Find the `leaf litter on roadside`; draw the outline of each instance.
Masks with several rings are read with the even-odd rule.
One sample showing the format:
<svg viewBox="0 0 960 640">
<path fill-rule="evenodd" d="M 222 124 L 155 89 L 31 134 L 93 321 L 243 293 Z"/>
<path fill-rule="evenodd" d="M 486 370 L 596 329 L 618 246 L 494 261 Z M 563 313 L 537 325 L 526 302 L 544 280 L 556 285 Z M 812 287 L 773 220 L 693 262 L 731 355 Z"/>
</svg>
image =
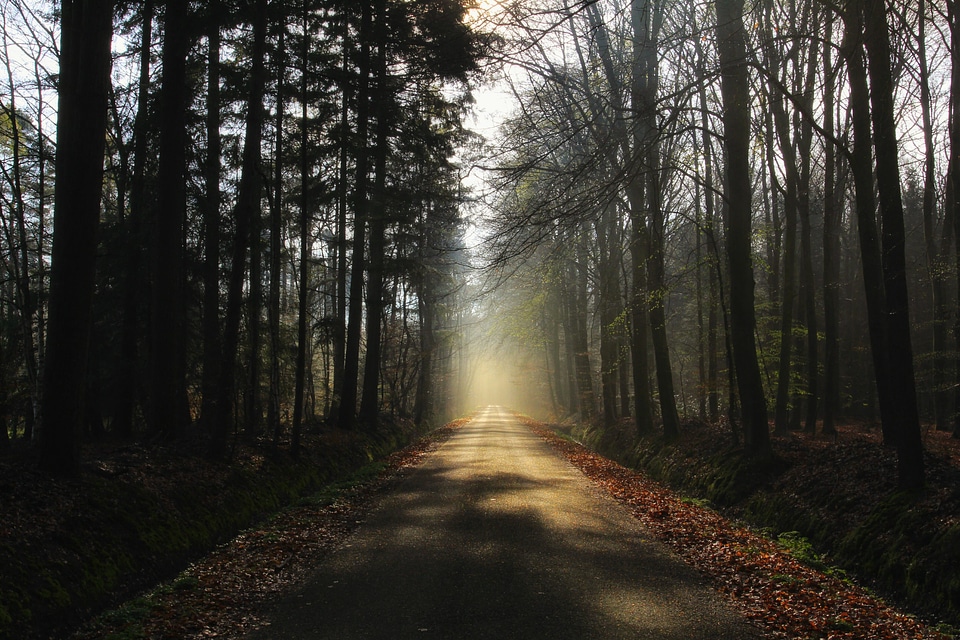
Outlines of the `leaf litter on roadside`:
<svg viewBox="0 0 960 640">
<path fill-rule="evenodd" d="M 592 480 L 630 508 L 636 518 L 710 580 L 771 638 L 836 639 L 949 639 L 914 619 L 893 609 L 848 582 L 803 564 L 777 543 L 734 524 L 713 511 L 686 500 L 642 475 L 562 438 L 530 419 L 528 425 Z M 344 541 L 362 520 L 376 498 L 406 469 L 414 466 L 465 420 L 453 423 L 388 458 L 377 476 L 328 496 L 322 494 L 285 511 L 262 526 L 247 531 L 192 566 L 177 579 L 103 617 L 75 637 L 82 639 L 133 637 L 152 638 L 240 638 L 264 624 L 256 612 L 270 596 L 298 584 L 318 561 Z"/>
<path fill-rule="evenodd" d="M 540 423 L 527 419 L 527 425 L 593 481 L 630 508 L 633 514 L 659 539 L 675 550 L 685 561 L 710 578 L 716 589 L 724 594 L 771 638 L 810 639 L 874 639 L 878 640 L 935 639 L 949 640 L 949 636 L 927 627 L 916 619 L 894 609 L 848 581 L 802 563 L 786 548 L 748 529 L 738 526 L 711 509 L 681 499 L 678 495 L 639 472 L 633 471 L 590 451 L 583 446 L 560 437 Z"/>
<path fill-rule="evenodd" d="M 176 579 L 163 585 L 90 623 L 75 636 L 75 640 L 92 640 L 96 638 L 146 638 L 150 639 L 239 638 L 263 625 L 258 609 L 270 596 L 298 584 L 318 561 L 344 541 L 363 519 L 380 494 L 466 421 L 459 420 L 450 423 L 417 442 L 387 457 L 377 468 L 373 477 L 302 501 L 262 525 L 246 531 L 191 566 Z"/>
</svg>

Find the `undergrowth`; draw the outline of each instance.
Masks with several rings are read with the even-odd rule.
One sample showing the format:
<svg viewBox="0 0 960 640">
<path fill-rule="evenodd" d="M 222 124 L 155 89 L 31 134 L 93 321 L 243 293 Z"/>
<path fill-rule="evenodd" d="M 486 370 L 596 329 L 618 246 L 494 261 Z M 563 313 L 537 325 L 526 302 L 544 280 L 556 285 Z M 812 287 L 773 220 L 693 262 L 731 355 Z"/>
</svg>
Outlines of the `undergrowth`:
<svg viewBox="0 0 960 640">
<path fill-rule="evenodd" d="M 960 513 L 959 469 L 947 459 L 928 453 L 928 490 L 921 496 L 897 492 L 895 458 L 867 432 L 863 434 L 850 427 L 837 442 L 794 434 L 774 441 L 775 458 L 761 462 L 754 461 L 729 442 L 728 432 L 703 424 L 687 424 L 678 441 L 668 442 L 656 436 L 637 438 L 625 424 L 610 430 L 565 426 L 562 431 L 569 438 L 672 487 L 693 502 L 700 501 L 765 532 L 805 564 L 843 579 L 853 580 L 932 619 L 941 621 L 943 633 L 960 625 Z"/>
</svg>

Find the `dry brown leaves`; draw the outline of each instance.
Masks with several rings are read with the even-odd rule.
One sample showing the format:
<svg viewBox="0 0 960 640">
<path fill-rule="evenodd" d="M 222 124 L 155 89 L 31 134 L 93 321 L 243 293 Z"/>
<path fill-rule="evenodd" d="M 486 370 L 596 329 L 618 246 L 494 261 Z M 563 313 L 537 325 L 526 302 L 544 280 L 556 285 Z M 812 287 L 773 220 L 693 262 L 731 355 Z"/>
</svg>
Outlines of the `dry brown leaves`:
<svg viewBox="0 0 960 640">
<path fill-rule="evenodd" d="M 949 639 L 944 635 L 924 626 L 921 622 L 890 607 L 849 582 L 813 569 L 794 558 L 789 551 L 766 538 L 734 524 L 714 511 L 682 500 L 673 492 L 643 475 L 596 454 L 575 443 L 562 439 L 539 423 L 528 421 L 528 425 L 592 480 L 630 508 L 633 514 L 658 538 L 670 546 L 688 563 L 710 578 L 717 590 L 724 594 L 751 619 L 760 625 L 770 638 L 863 639 L 891 640 L 914 639 Z"/>
<path fill-rule="evenodd" d="M 329 502 L 322 501 L 288 509 L 264 525 L 241 534 L 186 570 L 179 578 L 144 597 L 127 604 L 126 609 L 139 609 L 138 615 L 126 615 L 123 608 L 102 617 L 75 636 L 79 640 L 91 640 L 121 633 L 135 625 L 142 634 L 137 636 L 151 639 L 228 638 L 242 637 L 262 624 L 257 611 L 270 596 L 299 583 L 316 563 L 345 540 L 363 519 L 379 495 L 408 469 L 415 466 L 466 420 L 451 422 L 429 436 L 389 456 L 382 471 L 375 478 L 344 490 Z"/>
</svg>

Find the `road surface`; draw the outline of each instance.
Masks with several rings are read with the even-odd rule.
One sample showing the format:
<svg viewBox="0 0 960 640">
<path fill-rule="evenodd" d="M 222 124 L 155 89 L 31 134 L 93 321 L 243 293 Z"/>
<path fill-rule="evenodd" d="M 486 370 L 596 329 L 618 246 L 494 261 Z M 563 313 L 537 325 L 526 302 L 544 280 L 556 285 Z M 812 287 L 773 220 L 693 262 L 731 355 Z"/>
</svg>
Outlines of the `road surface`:
<svg viewBox="0 0 960 640">
<path fill-rule="evenodd" d="M 707 587 L 696 573 L 650 537 L 631 515 L 502 408 L 489 407 L 460 429 L 387 495 L 344 546 L 326 559 L 304 587 L 268 607 L 269 625 L 252 637 L 273 640 L 314 638 L 351 639 L 592 639 L 615 638 L 697 640 L 759 638 L 760 634 Z"/>
</svg>

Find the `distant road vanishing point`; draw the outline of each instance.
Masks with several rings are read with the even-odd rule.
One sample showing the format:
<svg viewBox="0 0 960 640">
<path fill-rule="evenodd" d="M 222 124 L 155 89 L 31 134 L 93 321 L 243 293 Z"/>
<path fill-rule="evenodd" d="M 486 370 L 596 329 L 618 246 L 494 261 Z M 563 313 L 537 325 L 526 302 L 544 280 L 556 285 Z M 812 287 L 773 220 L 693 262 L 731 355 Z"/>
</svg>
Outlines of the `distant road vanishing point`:
<svg viewBox="0 0 960 640">
<path fill-rule="evenodd" d="M 591 639 L 624 638 L 650 640 L 745 639 L 762 637 L 760 632 L 721 600 L 692 569 L 651 538 L 631 515 L 501 407 L 488 407 L 460 429 L 387 495 L 343 547 L 327 557 L 303 588 L 273 603 L 268 610 L 269 625 L 252 638 L 287 639 L 326 638 L 335 639 Z"/>
</svg>

